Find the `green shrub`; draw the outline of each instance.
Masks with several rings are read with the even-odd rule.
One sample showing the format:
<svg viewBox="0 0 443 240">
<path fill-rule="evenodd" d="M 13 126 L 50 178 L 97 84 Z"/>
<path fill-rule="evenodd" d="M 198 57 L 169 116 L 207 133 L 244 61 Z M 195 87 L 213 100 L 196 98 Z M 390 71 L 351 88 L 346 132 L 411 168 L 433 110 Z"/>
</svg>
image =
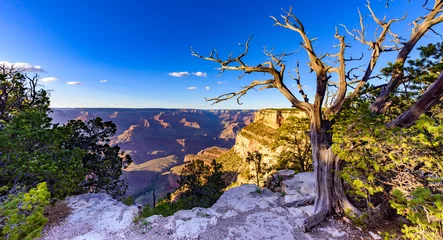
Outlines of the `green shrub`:
<svg viewBox="0 0 443 240">
<path fill-rule="evenodd" d="M 155 208 L 148 205 L 143 208 L 142 213 L 140 217 L 144 218 L 155 215 L 169 216 L 180 210 L 189 209 L 196 207 L 210 207 L 218 200 L 221 195 L 223 190 L 226 186 L 225 182 L 222 178 L 223 174 L 222 170 L 222 165 L 213 160 L 210 166 L 206 165 L 202 160 L 194 160 L 184 167 L 181 172 L 181 182 L 180 180 L 181 187 L 175 192 L 179 196 L 172 202 L 170 195 L 158 202 Z"/>
<path fill-rule="evenodd" d="M 50 193 L 45 182 L 36 185 L 38 187 L 30 189 L 27 193 L 21 192 L 13 194 L 9 194 L 3 202 L 0 202 L 0 220 L 1 236 L 6 239 L 16 240 L 27 239 L 31 239 L 39 237 L 43 227 L 47 221 L 43 214 L 45 206 L 49 204 Z M 2 190 L 7 190 L 3 186 Z"/>
<path fill-rule="evenodd" d="M 309 119 L 301 117 L 288 117 L 277 131 L 277 138 L 273 145 L 273 150 L 279 147 L 283 147 L 284 150 L 279 154 L 277 164 L 273 168 L 277 170 L 286 169 L 291 169 L 297 172 L 304 172 L 313 170 L 311 145 L 309 135 Z"/>
<path fill-rule="evenodd" d="M 398 214 L 405 216 L 411 223 L 411 225 L 404 225 L 402 231 L 405 238 L 412 239 L 426 239 L 428 240 L 443 239 L 443 194 L 434 194 L 428 189 L 420 187 L 413 191 L 410 196 L 406 196 L 403 192 L 397 189 L 393 191 L 393 198 L 391 202 L 392 207 L 396 209 Z"/>
<path fill-rule="evenodd" d="M 247 163 L 253 166 L 253 172 L 250 172 L 249 180 L 255 177 L 256 184 L 259 188 L 262 184 L 261 184 L 265 179 L 265 174 L 268 172 L 269 168 L 267 164 L 262 161 L 263 154 L 257 151 L 252 151 L 254 152 L 248 152 L 248 155 L 245 160 Z"/>
<path fill-rule="evenodd" d="M 173 215 L 176 212 L 182 210 L 191 209 L 195 207 L 202 207 L 206 208 L 210 207 L 217 201 L 221 194 L 215 194 L 207 196 L 193 196 L 181 197 L 175 202 L 171 202 L 167 200 L 161 200 L 154 208 L 149 205 L 145 206 L 142 211 L 141 217 L 145 218 L 154 215 L 161 215 L 165 217 Z"/>
<path fill-rule="evenodd" d="M 135 202 L 133 197 L 131 196 L 129 196 L 125 198 L 121 201 L 126 205 L 129 206 L 134 205 Z"/>
</svg>

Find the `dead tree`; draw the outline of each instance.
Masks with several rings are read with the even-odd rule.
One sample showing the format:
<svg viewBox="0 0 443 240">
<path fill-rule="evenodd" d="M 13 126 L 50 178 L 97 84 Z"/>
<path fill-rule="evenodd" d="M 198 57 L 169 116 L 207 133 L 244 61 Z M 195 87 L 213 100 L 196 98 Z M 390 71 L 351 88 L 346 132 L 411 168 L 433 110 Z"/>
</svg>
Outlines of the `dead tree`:
<svg viewBox="0 0 443 240">
<path fill-rule="evenodd" d="M 220 73 L 229 70 L 241 72 L 240 79 L 246 74 L 257 73 L 264 73 L 270 79 L 262 80 L 255 80 L 238 91 L 225 94 L 206 100 L 215 103 L 235 98 L 240 105 L 240 100 L 248 91 L 257 87 L 261 90 L 271 88 L 276 88 L 288 99 L 292 106 L 306 113 L 310 119 L 310 135 L 316 181 L 316 190 L 317 194 L 314 214 L 305 220 L 305 228 L 308 229 L 323 221 L 330 214 L 348 212 L 359 214 L 358 209 L 353 206 L 344 193 L 342 180 L 339 174 L 341 164 L 340 160 L 332 151 L 332 137 L 329 133 L 331 126 L 331 117 L 341 111 L 346 100 L 352 100 L 359 96 L 364 85 L 370 80 L 376 77 L 373 72 L 381 53 L 398 51 L 397 63 L 403 64 L 410 53 L 420 38 L 437 24 L 443 21 L 442 10 L 443 0 L 436 0 L 431 10 L 426 8 L 427 0 L 424 6 L 428 13 L 413 22 L 414 27 L 410 38 L 405 42 L 400 42 L 400 37 L 391 31 L 392 25 L 405 19 L 406 15 L 399 18 L 387 21 L 386 18 L 381 19 L 376 16 L 369 3 L 366 5 L 371 17 L 381 31 L 376 31 L 374 40 L 368 40 L 366 36 L 366 26 L 362 15 L 359 11 L 361 30 L 350 30 L 343 26 L 345 31 L 358 42 L 369 46 L 371 56 L 362 76 L 355 76 L 354 72 L 357 68 L 347 68 L 346 64 L 350 61 L 359 61 L 363 59 L 345 58 L 345 52 L 348 46 L 343 35 L 336 29 L 335 37 L 338 41 L 338 53 L 319 55 L 316 51 L 313 43 L 316 39 L 309 38 L 302 22 L 292 12 L 292 7 L 283 15 L 281 20 L 271 17 L 275 22 L 274 26 L 279 26 L 295 32 L 301 37 L 301 48 L 305 50 L 309 60 L 307 64 L 315 75 L 316 85 L 314 100 L 311 104 L 302 89 L 299 74 L 294 78 L 299 86 L 299 92 L 303 100 L 299 100 L 288 88 L 284 83 L 286 67 L 283 59 L 292 53 L 273 54 L 273 51 L 264 51 L 265 55 L 269 57 L 269 61 L 256 65 L 249 65 L 242 60 L 248 54 L 251 37 L 246 41 L 244 52 L 236 57 L 229 56 L 225 61 L 220 58 L 216 49 L 207 56 L 200 55 L 191 49 L 191 55 L 220 64 Z M 411 126 L 419 115 L 428 109 L 439 100 L 443 92 L 443 78 L 441 74 L 438 79 L 423 95 L 410 110 L 391 123 L 396 126 Z M 400 70 L 384 88 L 372 107 L 376 112 L 385 107 L 389 96 L 398 85 L 402 78 L 402 74 Z M 330 100 L 328 100 L 331 85 L 337 89 Z M 336 75 L 337 82 L 331 81 L 332 75 Z M 329 65 L 326 59 L 333 60 L 333 64 Z M 394 43 L 391 45 L 387 45 L 389 41 Z M 352 93 L 347 94 L 352 87 Z"/>
</svg>

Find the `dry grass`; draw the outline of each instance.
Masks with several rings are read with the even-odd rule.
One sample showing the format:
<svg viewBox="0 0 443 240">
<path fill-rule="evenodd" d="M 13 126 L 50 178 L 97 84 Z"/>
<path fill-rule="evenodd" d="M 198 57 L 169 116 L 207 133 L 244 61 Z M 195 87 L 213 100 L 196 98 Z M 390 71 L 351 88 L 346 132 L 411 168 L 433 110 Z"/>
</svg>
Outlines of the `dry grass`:
<svg viewBox="0 0 443 240">
<path fill-rule="evenodd" d="M 52 228 L 52 227 L 57 225 L 65 220 L 69 215 L 72 211 L 72 210 L 65 201 L 57 201 L 53 204 L 51 204 L 46 207 L 44 214 L 47 219 L 48 217 L 48 221 L 45 227 L 48 228 Z"/>
</svg>

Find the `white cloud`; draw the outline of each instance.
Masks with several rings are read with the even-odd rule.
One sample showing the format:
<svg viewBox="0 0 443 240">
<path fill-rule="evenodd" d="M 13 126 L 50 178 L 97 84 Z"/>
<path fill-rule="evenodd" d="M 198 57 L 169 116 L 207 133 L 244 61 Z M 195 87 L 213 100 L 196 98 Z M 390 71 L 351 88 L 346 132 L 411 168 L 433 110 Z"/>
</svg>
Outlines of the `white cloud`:
<svg viewBox="0 0 443 240">
<path fill-rule="evenodd" d="M 105 83 L 109 80 L 100 80 L 100 83 Z"/>
<path fill-rule="evenodd" d="M 198 88 L 194 86 L 192 86 L 185 89 L 190 90 L 195 90 Z"/>
<path fill-rule="evenodd" d="M 68 85 L 82 85 L 82 83 L 80 82 L 67 82 Z"/>
<path fill-rule="evenodd" d="M 210 87 L 208 86 L 205 87 L 206 90 L 210 90 Z"/>
<path fill-rule="evenodd" d="M 177 77 L 181 77 L 190 75 L 189 72 L 185 71 L 186 72 L 173 72 L 167 74 L 170 76 Z"/>
<path fill-rule="evenodd" d="M 200 72 L 193 72 L 192 74 L 199 77 L 207 77 L 207 73 L 203 72 L 202 72 L 198 71 Z"/>
<path fill-rule="evenodd" d="M 17 62 L 13 63 L 6 61 L 0 61 L 0 66 L 4 66 L 9 67 L 7 68 L 13 67 L 20 70 L 27 72 L 46 72 L 40 67 L 42 66 L 38 66 L 27 63 L 21 62 Z"/>
<path fill-rule="evenodd" d="M 302 89 L 308 90 L 312 89 L 310 86 L 306 85 L 302 85 Z M 296 84 L 292 84 L 292 87 L 298 87 L 298 85 Z"/>
<path fill-rule="evenodd" d="M 57 78 L 53 77 L 44 77 L 46 78 L 42 78 L 41 81 L 44 82 L 48 82 L 46 83 L 53 82 L 54 82 L 58 80 Z"/>
<path fill-rule="evenodd" d="M 218 81 L 217 84 L 227 84 L 227 82 L 222 81 Z"/>
</svg>

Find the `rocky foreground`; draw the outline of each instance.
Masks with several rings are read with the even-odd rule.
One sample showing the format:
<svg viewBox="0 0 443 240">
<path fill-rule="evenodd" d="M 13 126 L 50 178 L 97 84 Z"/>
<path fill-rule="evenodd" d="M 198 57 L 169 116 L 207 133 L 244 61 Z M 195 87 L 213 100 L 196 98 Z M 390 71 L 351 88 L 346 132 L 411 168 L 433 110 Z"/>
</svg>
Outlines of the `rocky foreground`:
<svg viewBox="0 0 443 240">
<path fill-rule="evenodd" d="M 191 210 L 182 210 L 169 217 L 152 216 L 143 220 L 137 225 L 133 220 L 138 215 L 138 209 L 134 206 L 128 207 L 104 194 L 87 194 L 70 197 L 65 200 L 73 210 L 70 216 L 63 222 L 51 229 L 46 229 L 43 234 L 42 239 L 127 239 L 135 240 L 140 239 L 243 239 L 282 239 L 367 239 L 380 237 L 372 233 L 368 234 L 350 227 L 337 220 L 330 219 L 308 232 L 304 232 L 303 220 L 313 213 L 313 205 L 294 206 L 294 203 L 304 200 L 308 203 L 312 203 L 311 199 L 315 197 L 314 193 L 315 185 L 313 173 L 300 173 L 284 181 L 282 185 L 282 192 L 273 192 L 267 189 L 260 189 L 255 185 L 250 184 L 244 185 L 227 190 L 211 208 L 195 208 Z M 282 175 L 287 175 L 292 172 L 284 171 Z"/>
</svg>

